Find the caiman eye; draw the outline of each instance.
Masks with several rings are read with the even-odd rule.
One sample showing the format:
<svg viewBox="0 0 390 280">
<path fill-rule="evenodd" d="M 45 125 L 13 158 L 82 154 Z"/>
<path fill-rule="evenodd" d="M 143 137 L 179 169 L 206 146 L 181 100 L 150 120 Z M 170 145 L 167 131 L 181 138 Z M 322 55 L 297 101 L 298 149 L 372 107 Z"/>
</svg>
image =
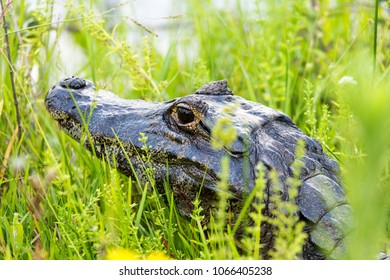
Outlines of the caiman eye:
<svg viewBox="0 0 390 280">
<path fill-rule="evenodd" d="M 183 106 L 178 106 L 177 109 L 177 115 L 178 121 L 182 124 L 188 124 L 194 121 L 195 117 L 195 116 L 191 109 L 188 108 Z"/>
</svg>

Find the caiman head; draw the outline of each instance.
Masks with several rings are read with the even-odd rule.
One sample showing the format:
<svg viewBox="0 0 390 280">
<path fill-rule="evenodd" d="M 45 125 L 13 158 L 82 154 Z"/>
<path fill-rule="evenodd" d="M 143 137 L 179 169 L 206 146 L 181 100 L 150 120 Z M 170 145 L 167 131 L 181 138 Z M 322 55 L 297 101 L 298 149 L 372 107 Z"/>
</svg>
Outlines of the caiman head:
<svg viewBox="0 0 390 280">
<path fill-rule="evenodd" d="M 218 175 L 220 171 L 221 160 L 225 155 L 230 158 L 230 174 L 228 182 L 232 197 L 229 201 L 232 213 L 239 213 L 242 200 L 253 188 L 256 176 L 255 167 L 261 161 L 268 172 L 273 169 L 279 174 L 282 187 L 281 194 L 284 199 L 288 199 L 286 179 L 293 174 L 292 165 L 298 138 L 306 141 L 306 152 L 303 161 L 305 165 L 301 171 L 302 185 L 297 203 L 300 207 L 300 216 L 308 222 L 311 234 L 311 242 L 329 252 L 335 249 L 345 233 L 336 224 L 328 221 L 339 220 L 348 214 L 348 210 L 344 210 L 345 202 L 344 193 L 337 176 L 338 166 L 336 162 L 328 158 L 317 141 L 304 135 L 285 114 L 258 103 L 248 101 L 238 96 L 234 96 L 227 86 L 227 81 L 216 81 L 202 87 L 190 95 L 165 102 L 155 103 L 138 100 L 125 100 L 105 90 L 96 90 L 90 81 L 72 76 L 53 86 L 46 96 L 45 104 L 50 114 L 67 134 L 79 141 L 83 138 L 83 132 L 87 128 L 90 136 L 89 140 L 84 141 L 84 145 L 99 157 L 115 163 L 117 169 L 126 175 L 146 181 L 145 167 L 152 167 L 154 179 L 160 192 L 164 192 L 164 183 L 169 181 L 179 213 L 190 218 L 196 196 L 200 193 L 201 205 L 207 218 L 216 206 Z M 223 117 L 229 117 L 237 133 L 237 138 L 231 146 L 216 150 L 211 145 L 212 131 L 218 119 Z M 225 108 L 230 104 L 235 104 L 236 108 L 229 116 Z M 264 212 L 267 216 L 273 207 L 267 201 L 263 201 L 266 205 Z M 147 138 L 146 143 L 140 140 L 142 132 Z M 272 192 L 268 181 L 267 193 Z M 310 253 L 307 257 L 317 257 Z M 145 155 L 149 162 L 145 163 Z"/>
</svg>

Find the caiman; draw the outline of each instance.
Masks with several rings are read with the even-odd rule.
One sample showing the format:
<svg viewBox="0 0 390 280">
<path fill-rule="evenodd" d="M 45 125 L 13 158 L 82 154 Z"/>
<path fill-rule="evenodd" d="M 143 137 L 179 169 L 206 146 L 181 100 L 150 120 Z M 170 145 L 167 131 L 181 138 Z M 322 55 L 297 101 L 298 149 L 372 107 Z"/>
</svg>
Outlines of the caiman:
<svg viewBox="0 0 390 280">
<path fill-rule="evenodd" d="M 300 173 L 301 184 L 298 196 L 295 202 L 299 208 L 298 218 L 305 223 L 305 231 L 309 234 L 300 257 L 304 259 L 334 259 L 341 258 L 345 250 L 345 239 L 350 229 L 351 211 L 345 196 L 345 191 L 340 181 L 338 164 L 324 153 L 320 143 L 304 134 L 287 115 L 258 103 L 249 101 L 232 93 L 225 80 L 212 82 L 200 88 L 192 94 L 165 102 L 148 102 L 141 100 L 128 100 L 120 98 L 108 91 L 96 89 L 90 81 L 75 76 L 63 80 L 53 86 L 46 96 L 45 104 L 50 114 L 58 123 L 61 129 L 79 142 L 86 127 L 89 132 L 92 141 L 83 141 L 87 148 L 94 151 L 99 158 L 110 159 L 114 158 L 117 169 L 124 174 L 133 178 L 137 177 L 142 183 L 147 179 L 144 171 L 145 165 L 141 157 L 145 152 L 145 143 L 139 140 L 141 132 L 147 137 L 148 153 L 153 170 L 155 182 L 160 193 L 164 193 L 164 182 L 169 182 L 178 211 L 183 216 L 190 217 L 196 197 L 200 193 L 201 205 L 207 221 L 210 213 L 217 210 L 218 175 L 221 167 L 221 160 L 225 155 L 230 158 L 230 172 L 228 183 L 231 196 L 229 201 L 231 211 L 239 213 L 243 204 L 242 201 L 253 188 L 256 177 L 256 166 L 260 162 L 264 165 L 267 182 L 264 198 L 264 216 L 270 216 L 274 206 L 269 199 L 273 192 L 270 171 L 275 170 L 279 176 L 281 197 L 285 200 L 289 200 L 287 179 L 293 175 L 292 164 L 295 159 L 295 152 L 299 138 L 305 142 L 305 156 L 301 159 L 304 164 Z M 238 135 L 235 142 L 228 147 L 216 150 L 211 146 L 212 131 L 218 119 L 227 115 L 225 107 L 231 104 L 236 104 L 236 108 L 230 119 Z M 266 251 L 271 249 L 274 240 L 273 227 L 264 222 L 261 229 L 261 242 Z"/>
</svg>

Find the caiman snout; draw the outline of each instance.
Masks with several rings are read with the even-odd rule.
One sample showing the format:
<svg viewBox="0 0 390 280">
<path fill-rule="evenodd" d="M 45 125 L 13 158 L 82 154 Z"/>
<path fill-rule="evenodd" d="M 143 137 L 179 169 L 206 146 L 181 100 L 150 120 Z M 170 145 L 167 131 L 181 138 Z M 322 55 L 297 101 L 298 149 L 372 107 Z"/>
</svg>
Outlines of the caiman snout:
<svg viewBox="0 0 390 280">
<path fill-rule="evenodd" d="M 73 116 L 78 115 L 76 105 L 76 101 L 78 102 L 83 100 L 85 101 L 89 101 L 93 95 L 94 90 L 92 83 L 84 79 L 77 77 L 69 77 L 64 79 L 52 87 L 48 93 L 45 99 L 45 104 L 49 112 L 54 119 L 58 120 L 68 118 L 69 116 Z"/>
</svg>

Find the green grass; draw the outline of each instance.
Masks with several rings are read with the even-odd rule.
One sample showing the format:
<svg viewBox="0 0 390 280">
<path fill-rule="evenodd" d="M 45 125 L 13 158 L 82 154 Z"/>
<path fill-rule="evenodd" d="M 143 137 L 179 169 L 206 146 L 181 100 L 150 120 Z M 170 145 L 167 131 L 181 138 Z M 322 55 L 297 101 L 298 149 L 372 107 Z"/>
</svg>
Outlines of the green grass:
<svg viewBox="0 0 390 280">
<path fill-rule="evenodd" d="M 168 52 L 161 55 L 158 46 L 160 39 L 143 26 L 142 17 L 135 22 L 114 13 L 132 5 L 128 3 L 110 10 L 93 0 L 81 6 L 86 1 L 69 1 L 71 7 L 64 20 L 50 24 L 55 18 L 51 0 L 39 1 L 40 7 L 32 9 L 24 0 L 12 2 L 12 9 L 5 13 L 8 24 L 10 46 L 21 119 L 21 138 L 14 137 L 17 122 L 5 43 L 4 29 L 0 28 L 0 162 L 2 173 L 0 179 L 0 259 L 103 259 L 110 248 L 125 248 L 143 255 L 161 251 L 176 259 L 259 258 L 258 249 L 259 231 L 249 227 L 241 251 L 237 249 L 231 229 L 223 223 L 224 217 L 215 217 L 209 233 L 205 233 L 199 201 L 194 202 L 195 209 L 191 221 L 184 220 L 179 215 L 169 191 L 166 197 L 147 189 L 154 184 L 152 175 L 147 185 L 133 182 L 93 156 L 58 129 L 44 108 L 44 96 L 53 83 L 63 78 L 67 63 L 76 71 L 67 75 L 79 75 L 91 80 L 100 87 L 114 92 L 125 98 L 141 98 L 151 101 L 163 101 L 193 92 L 197 87 L 212 80 L 227 79 L 231 90 L 236 94 L 288 113 L 305 133 L 318 139 L 331 157 L 338 160 L 354 215 L 355 230 L 350 239 L 347 259 L 373 259 L 380 250 L 390 250 L 390 188 L 389 184 L 390 104 L 390 18 L 388 5 L 383 1 L 256 1 L 249 12 L 239 0 L 230 8 L 216 8 L 212 1 L 188 1 L 185 16 L 167 18 L 165 23 L 173 29 Z M 64 50 L 60 39 L 66 35 L 76 60 L 64 62 L 60 60 L 59 52 Z M 287 251 L 282 242 L 273 254 L 274 258 L 294 258 L 299 242 Z M 253 196 L 261 197 L 261 170 L 259 186 Z M 252 214 L 254 222 L 260 223 L 261 215 Z M 130 32 L 137 40 L 125 40 Z M 297 228 L 291 228 L 286 234 L 293 234 Z"/>
</svg>

